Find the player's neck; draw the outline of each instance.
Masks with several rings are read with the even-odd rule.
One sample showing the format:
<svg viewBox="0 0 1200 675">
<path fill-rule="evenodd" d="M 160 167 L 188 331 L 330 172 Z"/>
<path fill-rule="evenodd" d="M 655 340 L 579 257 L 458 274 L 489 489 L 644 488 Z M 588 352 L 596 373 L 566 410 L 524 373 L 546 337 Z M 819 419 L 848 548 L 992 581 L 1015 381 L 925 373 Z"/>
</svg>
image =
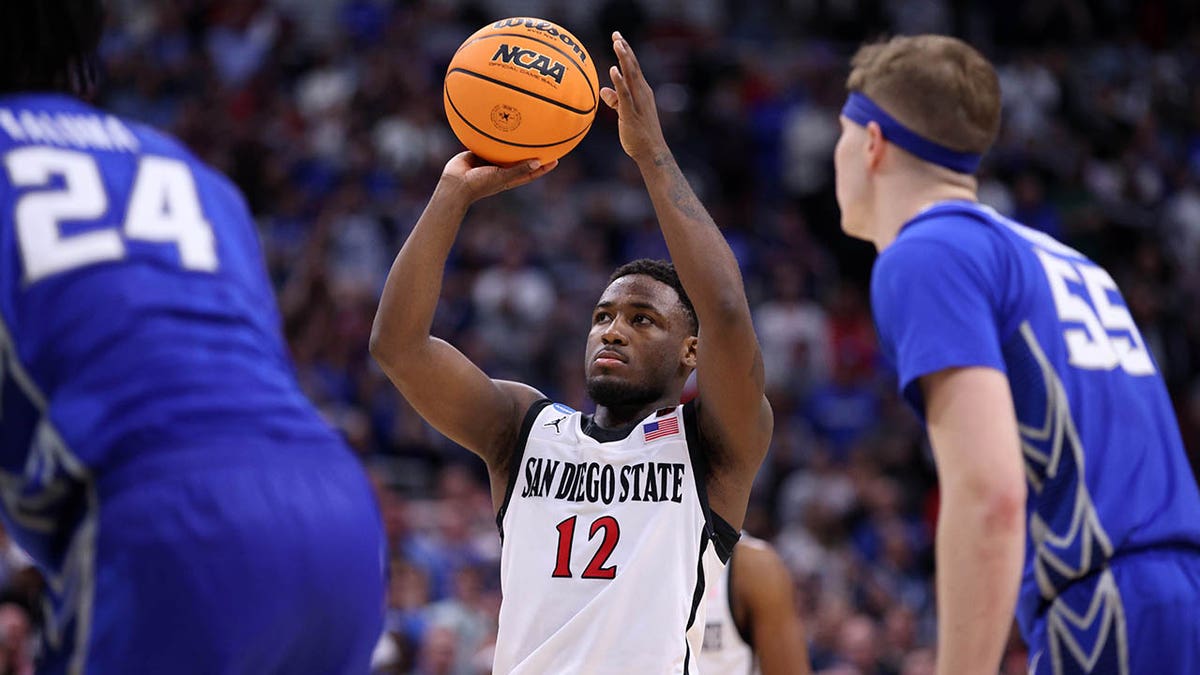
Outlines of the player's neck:
<svg viewBox="0 0 1200 675">
<path fill-rule="evenodd" d="M 940 202 L 956 200 L 977 201 L 977 182 L 973 176 L 939 171 L 937 175 L 922 174 L 894 175 L 881 182 L 874 204 L 872 241 L 880 252 L 891 245 L 904 225 L 922 211 Z"/>
</svg>

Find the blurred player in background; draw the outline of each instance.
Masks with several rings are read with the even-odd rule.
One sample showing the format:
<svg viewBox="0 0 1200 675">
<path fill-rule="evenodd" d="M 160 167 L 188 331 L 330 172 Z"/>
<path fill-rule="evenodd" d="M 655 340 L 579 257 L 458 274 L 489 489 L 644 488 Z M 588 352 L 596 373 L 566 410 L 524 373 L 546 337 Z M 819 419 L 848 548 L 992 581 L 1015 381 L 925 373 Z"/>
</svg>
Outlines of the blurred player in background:
<svg viewBox="0 0 1200 675">
<path fill-rule="evenodd" d="M 776 551 L 767 542 L 743 534 L 735 547 L 725 572 L 709 582 L 707 614 L 703 646 L 699 662 L 701 674 L 713 675 L 805 675 L 811 672 L 804 629 L 797 611 L 791 574 Z"/>
<path fill-rule="evenodd" d="M 719 573 L 737 540 L 753 480 L 771 437 L 772 416 L 763 393 L 763 365 L 736 261 L 719 230 L 692 191 L 664 141 L 652 92 L 627 41 L 614 33 L 613 44 L 620 66 L 609 71 L 614 85 L 600 95 L 618 114 L 621 143 L 642 173 L 675 265 L 658 261 L 636 261 L 617 270 L 594 310 L 584 358 L 589 394 L 598 405 L 593 417 L 552 402 L 528 385 L 490 379 L 454 347 L 428 334 L 440 294 L 444 265 L 469 205 L 482 198 L 537 179 L 556 166 L 528 163 L 506 168 L 484 165 L 469 152 L 454 157 L 391 270 L 375 321 L 371 350 L 402 394 L 430 424 L 486 461 L 502 538 L 501 579 L 503 594 L 494 667 L 495 673 L 695 673 L 704 625 L 703 598 L 707 574 Z M 691 370 L 698 372 L 698 397 L 694 403 L 677 405 Z"/>
<path fill-rule="evenodd" d="M 897 368 L 901 393 L 926 422 L 942 489 L 936 548 L 939 642 L 938 673 L 958 675 L 996 673 L 1014 605 L 1035 673 L 1200 673 L 1200 497 L 1188 468 L 1170 401 L 1155 363 L 1110 275 L 1079 252 L 976 203 L 975 167 L 995 138 L 1000 122 L 1000 93 L 995 70 L 978 52 L 954 38 L 919 35 L 863 47 L 854 58 L 835 156 L 837 196 L 846 233 L 873 242 L 879 251 L 872 281 L 872 304 L 883 348 Z"/>
<path fill-rule="evenodd" d="M 41 673 L 364 673 L 382 623 L 382 536 L 373 497 L 359 463 L 301 393 L 295 381 L 251 218 L 238 190 L 166 134 L 98 111 L 71 94 L 86 94 L 96 83 L 96 47 L 104 21 L 100 0 L 42 0 L 0 4 L 0 409 L 0 499 L 5 528 L 33 556 L 48 582 Z"/>
</svg>

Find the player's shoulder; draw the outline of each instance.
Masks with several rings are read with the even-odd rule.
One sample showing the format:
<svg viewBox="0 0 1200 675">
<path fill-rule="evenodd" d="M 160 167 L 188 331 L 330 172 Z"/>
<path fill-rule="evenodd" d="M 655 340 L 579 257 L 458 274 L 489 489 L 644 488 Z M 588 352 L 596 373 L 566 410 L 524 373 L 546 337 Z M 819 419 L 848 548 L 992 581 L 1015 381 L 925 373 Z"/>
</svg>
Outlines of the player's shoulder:
<svg viewBox="0 0 1200 675">
<path fill-rule="evenodd" d="M 904 288 L 915 280 L 928 279 L 930 283 L 942 283 L 949 277 L 967 274 L 976 277 L 976 281 L 987 283 L 998 281 L 1010 268 L 1006 261 L 1012 250 L 1006 219 L 989 208 L 968 202 L 945 202 L 924 210 L 904 225 L 891 245 L 884 249 L 876 260 L 872 282 L 873 287 L 883 283 Z"/>
<path fill-rule="evenodd" d="M 233 181 L 198 157 L 190 148 L 174 135 L 149 124 L 123 117 L 119 117 L 133 132 L 141 140 L 143 153 L 172 158 L 187 164 L 194 174 L 201 175 L 228 190 L 240 193 Z"/>
<path fill-rule="evenodd" d="M 548 407 L 561 408 L 576 412 L 563 404 L 553 402 L 540 391 L 529 385 L 521 382 L 506 380 L 493 380 L 494 384 L 510 401 L 518 419 L 541 413 Z"/>
<path fill-rule="evenodd" d="M 892 245 L 885 250 L 881 257 L 900 257 L 921 250 L 936 252 L 955 252 L 966 255 L 984 255 L 995 250 L 1003 245 L 1007 236 L 1007 219 L 988 207 L 965 201 L 951 201 L 937 204 L 921 212 L 907 222 L 901 229 Z"/>
<path fill-rule="evenodd" d="M 912 219 L 901 229 L 896 241 L 910 248 L 924 246 L 939 246 L 964 252 L 1005 251 L 1033 246 L 1066 257 L 1085 258 L 1083 254 L 1045 233 L 1021 224 L 985 205 L 963 201 L 951 201 L 938 204 L 922 212 Z"/>
<path fill-rule="evenodd" d="M 555 402 L 531 386 L 516 382 L 496 380 L 496 384 L 507 396 L 512 407 L 513 416 L 510 421 L 510 430 L 516 434 L 516 445 L 523 445 L 533 441 L 561 441 L 571 437 L 569 432 L 575 424 L 574 419 L 580 412 L 562 403 Z M 515 447 L 510 440 L 504 440 L 488 452 L 499 456 Z"/>
<path fill-rule="evenodd" d="M 762 550 L 771 548 L 770 544 L 764 540 L 753 536 L 743 532 L 738 542 L 738 551 L 755 550 Z"/>
<path fill-rule="evenodd" d="M 730 561 L 733 583 L 737 588 L 736 592 L 743 595 L 782 589 L 790 587 L 791 579 L 787 566 L 775 548 L 766 541 L 743 534 L 734 548 L 734 554 Z"/>
<path fill-rule="evenodd" d="M 772 567 L 777 564 L 782 565 L 782 560 L 778 553 L 772 545 L 766 541 L 743 533 L 739 539 L 734 549 L 734 557 L 738 562 L 739 568 L 770 566 Z"/>
</svg>

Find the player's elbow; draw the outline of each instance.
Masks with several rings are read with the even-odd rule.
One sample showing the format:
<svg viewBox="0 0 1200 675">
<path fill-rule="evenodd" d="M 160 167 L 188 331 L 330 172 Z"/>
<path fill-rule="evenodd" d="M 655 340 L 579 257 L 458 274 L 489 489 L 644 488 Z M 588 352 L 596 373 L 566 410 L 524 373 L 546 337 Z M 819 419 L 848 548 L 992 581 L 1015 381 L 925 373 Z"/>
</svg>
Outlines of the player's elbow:
<svg viewBox="0 0 1200 675">
<path fill-rule="evenodd" d="M 377 324 L 373 327 L 368 343 L 369 353 L 383 371 L 393 383 L 403 393 L 411 386 L 420 382 L 428 377 L 427 366 L 431 357 L 428 350 L 429 336 L 424 339 L 410 339 L 393 330 L 384 328 Z"/>
<path fill-rule="evenodd" d="M 378 364 L 386 370 L 394 363 L 395 359 L 394 357 L 395 351 L 393 342 L 377 322 L 372 329 L 369 340 L 369 352 Z"/>
<path fill-rule="evenodd" d="M 972 471 L 966 475 L 942 476 L 942 495 L 943 507 L 946 511 L 960 514 L 970 525 L 971 529 L 998 534 L 1016 532 L 1023 529 L 1026 503 L 1026 488 L 1023 477 L 1011 477 Z"/>
<path fill-rule="evenodd" d="M 1023 531 L 1026 509 L 1026 484 L 1022 481 L 994 482 L 981 492 L 979 503 L 983 531 L 1002 533 L 1011 533 Z"/>
</svg>

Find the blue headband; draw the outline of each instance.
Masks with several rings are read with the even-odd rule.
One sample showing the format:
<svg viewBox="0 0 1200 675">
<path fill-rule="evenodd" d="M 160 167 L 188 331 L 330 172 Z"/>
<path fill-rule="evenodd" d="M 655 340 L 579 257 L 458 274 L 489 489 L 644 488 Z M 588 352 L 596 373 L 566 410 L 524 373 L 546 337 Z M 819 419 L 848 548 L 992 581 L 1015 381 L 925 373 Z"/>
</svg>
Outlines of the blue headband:
<svg viewBox="0 0 1200 675">
<path fill-rule="evenodd" d="M 872 120 L 879 125 L 884 138 L 925 161 L 962 173 L 973 174 L 977 169 L 981 159 L 981 154 L 956 151 L 916 134 L 891 116 L 865 95 L 858 92 L 851 92 L 841 113 L 845 117 L 864 127 Z"/>
</svg>

